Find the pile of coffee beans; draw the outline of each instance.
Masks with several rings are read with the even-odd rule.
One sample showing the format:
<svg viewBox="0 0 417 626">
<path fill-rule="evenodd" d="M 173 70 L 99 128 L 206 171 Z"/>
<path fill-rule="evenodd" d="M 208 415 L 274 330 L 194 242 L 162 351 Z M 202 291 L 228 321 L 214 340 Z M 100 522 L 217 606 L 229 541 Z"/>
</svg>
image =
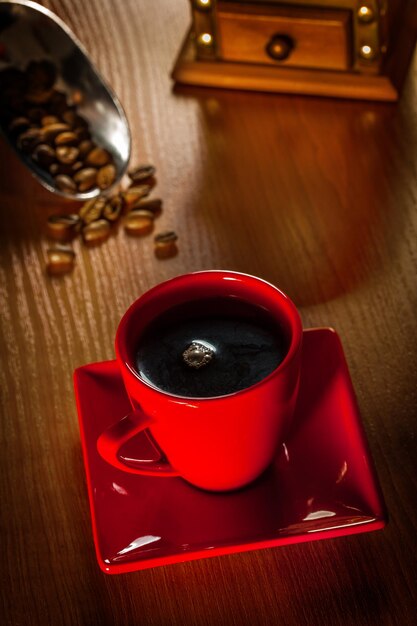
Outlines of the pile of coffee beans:
<svg viewBox="0 0 417 626">
<path fill-rule="evenodd" d="M 43 170 L 53 177 L 57 188 L 70 194 L 87 192 L 97 187 L 102 190 L 109 188 L 114 183 L 117 174 L 112 155 L 92 139 L 88 123 L 77 111 L 77 107 L 82 101 L 83 96 L 79 91 L 75 92 L 69 97 L 63 92 L 56 89 L 55 84 L 59 77 L 55 66 L 48 60 L 30 62 L 25 70 L 9 67 L 0 72 L 0 121 L 9 138 L 19 150 L 30 157 Z"/>
<path fill-rule="evenodd" d="M 58 189 L 69 194 L 87 192 L 98 188 L 102 193 L 84 204 L 77 213 L 48 216 L 46 227 L 48 238 L 54 242 L 47 250 L 47 272 L 52 275 L 66 274 L 74 268 L 76 255 L 70 243 L 79 235 L 86 246 L 93 247 L 103 244 L 117 229 L 121 221 L 128 236 L 142 237 L 153 233 L 155 220 L 162 213 L 162 200 L 148 197 L 156 183 L 153 165 L 140 165 L 129 170 L 128 174 L 130 181 L 127 187 L 110 194 L 107 190 L 113 185 L 117 174 L 112 155 L 92 138 L 88 123 L 77 111 L 83 100 L 83 94 L 77 90 L 68 95 L 55 87 L 60 78 L 56 68 L 49 60 L 31 61 L 24 71 L 11 66 L 0 72 L 0 122 L 7 135 L 17 149 L 24 153 L 53 178 Z M 178 252 L 175 232 L 169 231 L 155 235 L 154 246 L 155 255 L 159 260 L 175 256 Z"/>
<path fill-rule="evenodd" d="M 75 262 L 75 253 L 69 244 L 79 235 L 86 247 L 96 247 L 106 242 L 122 222 L 126 234 L 133 237 L 143 237 L 153 232 L 155 220 L 162 214 L 162 199 L 148 197 L 156 184 L 154 167 L 150 165 L 140 165 L 128 171 L 130 181 L 129 186 L 110 195 L 102 194 L 84 203 L 78 213 L 61 215 L 49 215 L 46 226 L 48 238 L 58 243 L 47 250 L 47 272 L 52 275 L 61 275 L 73 270 Z M 155 256 L 159 259 L 171 258 L 178 253 L 176 242 L 178 237 L 172 230 L 155 235 L 154 246 Z"/>
</svg>

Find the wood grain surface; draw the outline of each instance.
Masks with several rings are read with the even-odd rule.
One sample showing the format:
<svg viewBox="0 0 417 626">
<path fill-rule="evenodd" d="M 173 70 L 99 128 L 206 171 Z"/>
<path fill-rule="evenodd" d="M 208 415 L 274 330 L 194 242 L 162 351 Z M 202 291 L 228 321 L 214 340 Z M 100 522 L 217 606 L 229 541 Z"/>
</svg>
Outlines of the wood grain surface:
<svg viewBox="0 0 417 626">
<path fill-rule="evenodd" d="M 417 281 L 417 65 L 411 67 L 402 99 L 397 105 L 173 87 L 168 74 L 190 19 L 187 0 L 89 0 L 52 0 L 45 3 L 72 27 L 124 104 L 133 131 L 133 162 L 153 162 L 158 169 L 156 194 L 164 199 L 164 212 L 157 226 L 178 231 L 180 254 L 169 262 L 154 259 L 151 239 L 127 239 L 122 230 L 100 249 L 88 250 L 76 243 L 77 266 L 73 274 L 55 280 L 45 276 L 45 219 L 50 213 L 74 209 L 46 192 L 30 176 L 3 141 L 0 145 L 0 375 L 1 405 L 0 442 L 1 624 L 17 625 L 247 625 L 411 625 L 416 623 L 417 586 L 416 339 Z M 298 304 L 305 327 L 331 325 L 341 334 L 368 438 L 390 515 L 388 528 L 377 533 L 202 560 L 108 578 L 96 564 L 72 381 L 74 367 L 113 357 L 113 338 L 120 317 L 132 301 L 150 287 L 176 274 L 207 268 L 228 268 L 258 275 L 280 286 Z"/>
</svg>

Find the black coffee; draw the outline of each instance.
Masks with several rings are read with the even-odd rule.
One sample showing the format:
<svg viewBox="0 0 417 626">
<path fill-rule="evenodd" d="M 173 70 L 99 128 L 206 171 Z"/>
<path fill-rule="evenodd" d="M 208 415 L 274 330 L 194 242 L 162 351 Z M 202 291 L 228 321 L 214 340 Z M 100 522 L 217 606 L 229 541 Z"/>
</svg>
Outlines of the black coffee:
<svg viewBox="0 0 417 626">
<path fill-rule="evenodd" d="M 194 397 L 212 397 L 226 395 L 250 387 L 270 374 L 282 362 L 288 347 L 284 334 L 268 312 L 261 308 L 236 298 L 205 299 L 188 303 L 172 308 L 154 320 L 140 338 L 136 353 L 136 366 L 140 376 L 154 387 L 177 396 Z"/>
</svg>

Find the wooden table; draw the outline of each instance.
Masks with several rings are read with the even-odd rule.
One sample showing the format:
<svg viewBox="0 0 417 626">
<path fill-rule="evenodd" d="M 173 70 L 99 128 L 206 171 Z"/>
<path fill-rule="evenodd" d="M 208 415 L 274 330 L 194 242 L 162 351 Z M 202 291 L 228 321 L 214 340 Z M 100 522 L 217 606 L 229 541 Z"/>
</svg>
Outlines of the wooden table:
<svg viewBox="0 0 417 626">
<path fill-rule="evenodd" d="M 1 553 L 2 623 L 17 625 L 196 624 L 371 625 L 416 624 L 416 538 L 417 466 L 416 461 L 417 151 L 417 64 L 411 69 L 401 103 L 392 105 L 173 87 L 168 75 L 189 20 L 187 1 L 52 0 L 44 3 L 70 24 L 123 102 L 133 131 L 133 162 L 153 162 L 158 168 L 156 193 L 165 201 L 159 228 L 174 228 L 180 235 L 180 255 L 166 262 L 153 257 L 152 239 L 128 239 L 122 231 L 99 249 L 87 250 L 76 242 L 77 266 L 72 275 L 52 280 L 44 274 L 46 215 L 68 207 L 39 187 L 3 142 L 0 146 L 1 179 L 0 230 L 1 372 Z M 179 273 L 208 268 L 227 268 L 259 275 L 285 290 L 299 307 L 305 327 L 332 325 L 342 337 L 363 420 L 390 515 L 390 525 L 375 533 L 201 560 L 112 577 L 103 574 L 96 563 L 72 382 L 74 367 L 113 357 L 113 338 L 120 317 L 133 300 L 150 287 Z"/>
</svg>

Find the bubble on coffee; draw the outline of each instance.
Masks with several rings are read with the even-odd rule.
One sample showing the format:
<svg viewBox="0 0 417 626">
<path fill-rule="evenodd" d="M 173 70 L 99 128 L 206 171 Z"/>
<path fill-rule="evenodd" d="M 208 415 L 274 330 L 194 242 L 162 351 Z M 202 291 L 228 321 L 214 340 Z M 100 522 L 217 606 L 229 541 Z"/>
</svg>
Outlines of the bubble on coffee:
<svg viewBox="0 0 417 626">
<path fill-rule="evenodd" d="M 288 341 L 278 321 L 267 311 L 261 307 L 234 297 L 219 297 L 184 303 L 166 311 L 152 321 L 139 338 L 135 353 L 136 368 L 141 378 L 156 389 L 178 396 L 199 398 L 223 396 L 237 392 L 256 384 L 273 372 L 283 360 L 288 349 Z"/>
</svg>

